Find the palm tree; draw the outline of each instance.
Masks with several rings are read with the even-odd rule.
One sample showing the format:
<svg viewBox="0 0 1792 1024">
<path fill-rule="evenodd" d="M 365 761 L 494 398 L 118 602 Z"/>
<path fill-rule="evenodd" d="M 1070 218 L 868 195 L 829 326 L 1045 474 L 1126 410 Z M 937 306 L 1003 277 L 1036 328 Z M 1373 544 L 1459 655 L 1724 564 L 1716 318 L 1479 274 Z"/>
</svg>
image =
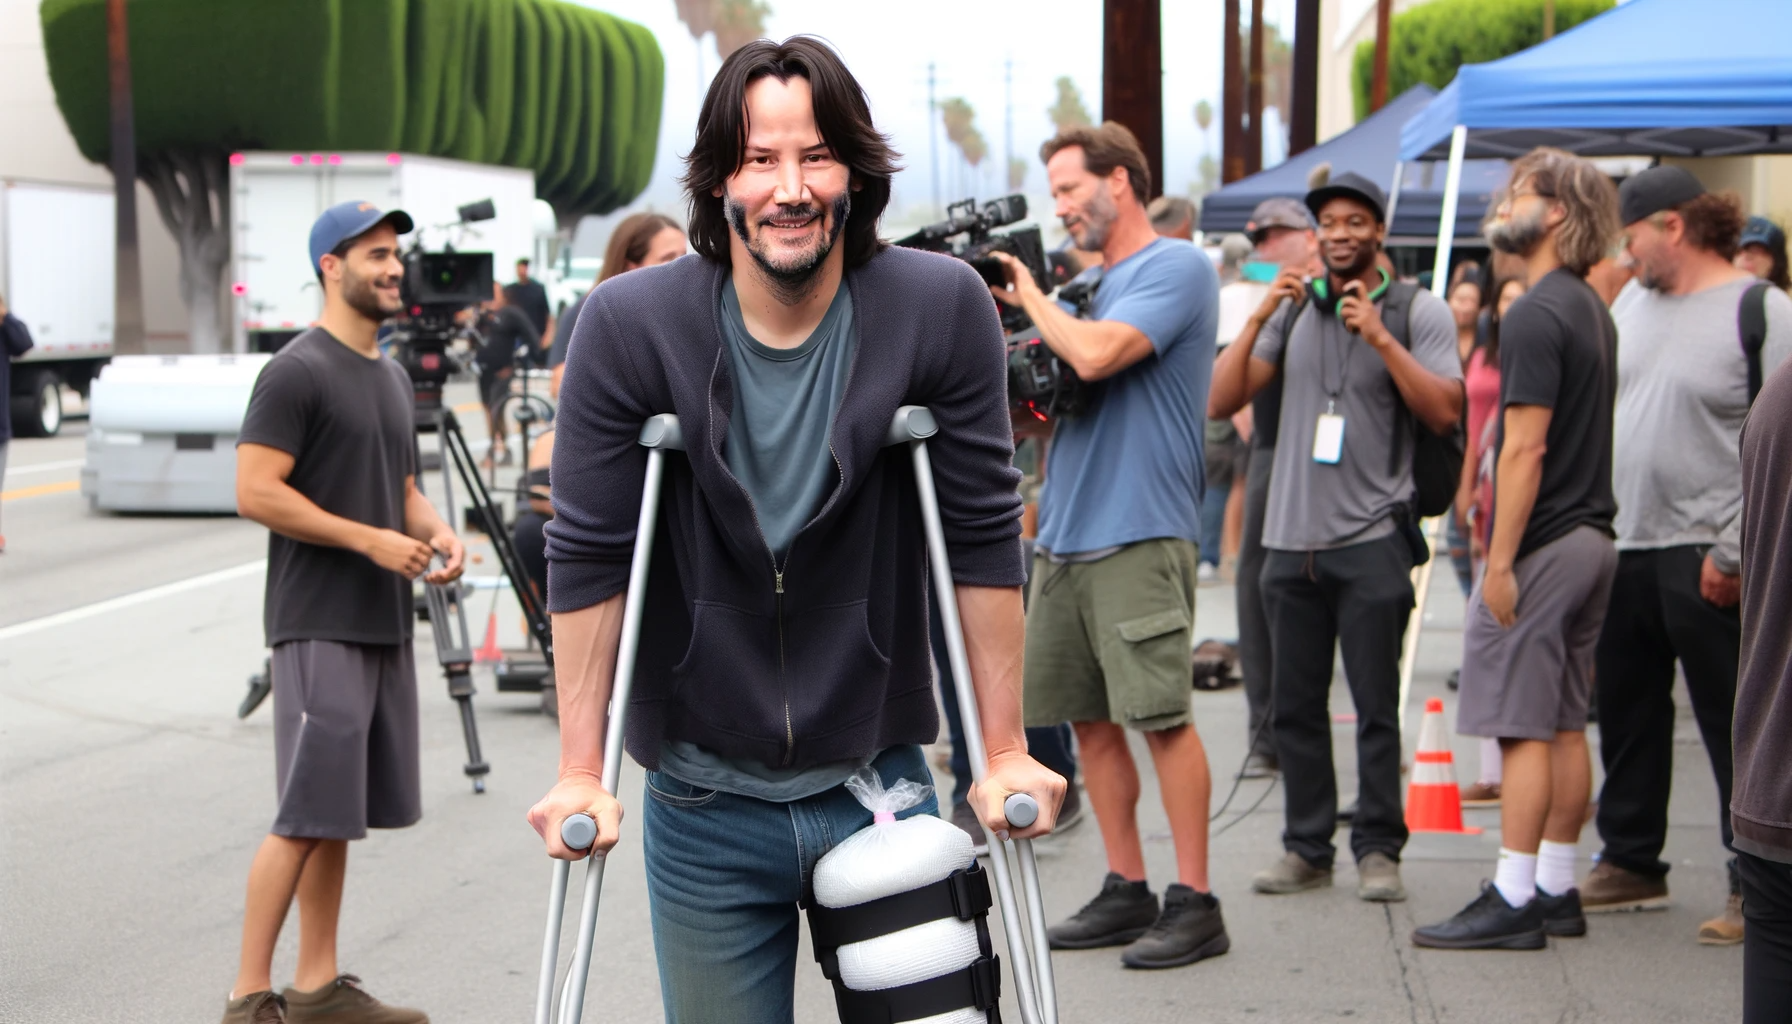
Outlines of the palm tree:
<svg viewBox="0 0 1792 1024">
<path fill-rule="evenodd" d="M 697 48 L 699 92 L 706 91 L 708 79 L 704 69 L 702 38 L 714 32 L 719 57 L 725 59 L 741 46 L 765 35 L 764 20 L 774 12 L 765 0 L 674 0 L 678 17 L 686 25 Z"/>
<path fill-rule="evenodd" d="M 1055 82 L 1056 102 L 1046 110 L 1059 133 L 1073 127 L 1092 125 L 1092 119 L 1084 103 L 1082 96 L 1075 83 L 1069 76 L 1060 76 Z"/>
</svg>

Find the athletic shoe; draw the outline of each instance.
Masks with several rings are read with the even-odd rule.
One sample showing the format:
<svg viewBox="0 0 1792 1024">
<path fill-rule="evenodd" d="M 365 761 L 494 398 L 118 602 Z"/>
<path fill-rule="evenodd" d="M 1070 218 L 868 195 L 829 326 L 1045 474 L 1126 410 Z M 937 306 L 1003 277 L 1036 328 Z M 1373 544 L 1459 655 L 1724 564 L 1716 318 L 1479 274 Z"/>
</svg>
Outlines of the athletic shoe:
<svg viewBox="0 0 1792 1024">
<path fill-rule="evenodd" d="M 285 1003 L 282 997 L 271 991 L 260 991 L 239 998 L 228 1000 L 221 1024 L 284 1024 L 288 1019 L 285 1013 Z"/>
<path fill-rule="evenodd" d="M 344 973 L 320 990 L 304 992 L 288 987 L 283 993 L 287 1007 L 286 1024 L 428 1024 L 429 1018 L 422 1011 L 390 1006 L 382 1003 L 362 989 L 360 978 Z"/>
<path fill-rule="evenodd" d="M 1665 909 L 1669 903 L 1669 893 L 1665 876 L 1648 876 L 1622 868 L 1603 859 L 1592 870 L 1579 888 L 1582 907 L 1586 913 L 1603 913 Z"/>
<path fill-rule="evenodd" d="M 1364 855 L 1357 863 L 1359 879 L 1357 893 L 1360 899 L 1372 902 L 1401 902 L 1406 900 L 1407 894 L 1401 879 L 1398 862 L 1382 852 L 1371 852 Z"/>
<path fill-rule="evenodd" d="M 1415 946 L 1438 949 L 1484 949 L 1539 950 L 1548 948 L 1542 910 L 1535 899 L 1518 908 L 1510 906 L 1493 884 L 1484 882 L 1481 894 L 1454 917 L 1439 923 L 1418 928 L 1411 934 Z"/>
<path fill-rule="evenodd" d="M 1218 900 L 1209 893 L 1200 893 L 1185 885 L 1172 884 L 1165 891 L 1162 912 L 1142 937 L 1133 942 L 1123 951 L 1121 959 L 1124 966 L 1139 969 L 1159 969 L 1186 965 L 1226 953 L 1230 945 Z"/>
<path fill-rule="evenodd" d="M 969 835 L 972 841 L 974 855 L 980 857 L 988 854 L 987 836 L 975 813 L 967 802 L 962 801 L 954 805 L 950 818 L 951 822 Z"/>
<path fill-rule="evenodd" d="M 1279 771 L 1279 764 L 1275 754 L 1255 753 L 1249 754 L 1237 776 L 1240 779 L 1253 779 L 1274 777 Z"/>
<path fill-rule="evenodd" d="M 1129 944 L 1141 938 L 1161 918 L 1157 896 L 1151 892 L 1146 881 L 1129 881 L 1110 871 L 1106 876 L 1099 894 L 1074 915 L 1047 929 L 1051 949 L 1088 949 Z"/>
<path fill-rule="evenodd" d="M 1340 822 L 1352 822 L 1357 813 L 1359 804 L 1357 800 L 1353 800 L 1341 806 L 1337 813 L 1337 817 Z"/>
<path fill-rule="evenodd" d="M 1461 787 L 1461 802 L 1464 807 L 1498 807 L 1501 801 L 1501 783 L 1477 782 Z"/>
<path fill-rule="evenodd" d="M 1728 897 L 1724 911 L 1716 917 L 1701 924 L 1697 936 L 1699 944 L 1712 945 L 1735 945 L 1743 942 L 1745 927 L 1742 895 L 1733 892 Z"/>
<path fill-rule="evenodd" d="M 1218 567 L 1202 560 L 1199 564 L 1197 571 L 1197 583 L 1205 585 L 1219 582 L 1219 574 Z"/>
<path fill-rule="evenodd" d="M 1446 685 L 1447 689 L 1453 692 L 1459 691 L 1461 669 L 1457 668 L 1451 670 L 1446 679 Z"/>
<path fill-rule="evenodd" d="M 1273 865 L 1253 877 L 1252 888 L 1257 892 L 1267 894 L 1289 894 L 1329 886 L 1333 884 L 1333 870 L 1329 867 L 1320 867 L 1312 864 L 1299 854 L 1289 851 Z"/>
<path fill-rule="evenodd" d="M 1581 903 L 1579 890 L 1574 887 L 1559 895 L 1551 895 L 1539 888 L 1533 902 L 1539 906 L 1543 919 L 1543 925 L 1547 934 L 1562 937 L 1579 937 L 1586 935 L 1587 925 Z"/>
</svg>

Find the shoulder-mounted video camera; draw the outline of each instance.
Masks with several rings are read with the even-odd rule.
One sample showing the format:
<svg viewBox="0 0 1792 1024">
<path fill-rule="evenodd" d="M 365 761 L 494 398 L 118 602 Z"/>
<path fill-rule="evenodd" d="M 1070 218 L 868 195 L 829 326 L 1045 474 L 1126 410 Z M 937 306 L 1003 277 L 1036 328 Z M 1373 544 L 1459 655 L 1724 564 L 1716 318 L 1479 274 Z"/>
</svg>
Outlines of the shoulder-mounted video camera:
<svg viewBox="0 0 1792 1024">
<path fill-rule="evenodd" d="M 411 377 L 418 410 L 430 411 L 440 406 L 442 389 L 457 367 L 446 350 L 463 328 L 455 322 L 457 313 L 492 300 L 494 284 L 493 255 L 489 252 L 456 252 L 450 245 L 437 252 L 423 251 L 421 237 L 403 256 L 404 272 L 401 284 L 401 295 L 404 307 L 396 322 L 394 357 Z M 496 215 L 491 199 L 458 207 L 460 225 L 492 219 Z"/>
<path fill-rule="evenodd" d="M 1048 260 L 1039 228 L 1034 226 L 999 232 L 994 230 L 1023 220 L 1028 213 L 1025 196 L 1013 193 L 978 206 L 971 198 L 947 206 L 947 220 L 926 226 L 893 244 L 947 254 L 969 263 L 991 287 L 1006 287 L 1005 273 L 993 253 L 1007 253 L 1025 266 L 1042 292 L 1049 293 L 1060 284 L 1062 267 Z M 1045 345 L 1032 321 L 1018 306 L 1000 304 L 1001 322 L 1008 340 L 1009 398 L 1011 408 L 1045 421 L 1082 412 L 1089 406 L 1089 389 L 1068 365 Z M 1059 298 L 1077 305 L 1077 316 L 1086 318 L 1095 286 L 1089 284 L 1082 299 L 1075 298 L 1068 289 L 1059 291 Z"/>
</svg>

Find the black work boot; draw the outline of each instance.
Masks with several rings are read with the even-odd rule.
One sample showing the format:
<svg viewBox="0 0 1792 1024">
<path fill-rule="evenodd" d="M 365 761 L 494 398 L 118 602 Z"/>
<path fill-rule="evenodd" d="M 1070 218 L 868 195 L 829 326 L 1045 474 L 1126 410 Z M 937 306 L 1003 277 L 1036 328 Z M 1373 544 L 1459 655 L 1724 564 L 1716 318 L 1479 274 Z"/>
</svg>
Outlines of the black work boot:
<svg viewBox="0 0 1792 1024">
<path fill-rule="evenodd" d="M 1122 963 L 1129 968 L 1152 969 L 1181 966 L 1226 953 L 1229 949 L 1229 941 L 1218 900 L 1209 893 L 1201 893 L 1185 885 L 1173 884 L 1166 889 L 1162 913 L 1143 936 L 1129 945 L 1122 954 Z"/>
<path fill-rule="evenodd" d="M 1131 882 L 1110 871 L 1104 880 L 1100 893 L 1073 916 L 1049 928 L 1048 936 L 1051 949 L 1088 949 L 1128 944 L 1140 938 L 1159 918 L 1158 898 L 1150 890 L 1146 881 Z"/>
<path fill-rule="evenodd" d="M 1416 946 L 1439 949 L 1488 949 L 1541 950 L 1547 947 L 1542 908 L 1536 899 L 1529 900 L 1523 907 L 1511 907 L 1493 883 L 1484 883 L 1481 895 L 1451 919 L 1415 929 L 1411 938 Z"/>
<path fill-rule="evenodd" d="M 1547 934 L 1562 937 L 1579 937 L 1586 935 L 1587 923 L 1582 907 L 1578 888 L 1571 888 L 1559 895 L 1550 895 L 1539 887 L 1534 902 L 1539 906 L 1543 919 L 1543 925 Z"/>
</svg>

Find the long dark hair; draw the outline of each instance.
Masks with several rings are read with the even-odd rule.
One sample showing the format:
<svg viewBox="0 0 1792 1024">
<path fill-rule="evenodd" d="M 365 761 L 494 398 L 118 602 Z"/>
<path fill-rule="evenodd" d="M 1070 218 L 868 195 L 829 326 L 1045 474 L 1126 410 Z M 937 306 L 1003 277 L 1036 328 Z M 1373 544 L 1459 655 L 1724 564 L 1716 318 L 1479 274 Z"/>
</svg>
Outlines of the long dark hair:
<svg viewBox="0 0 1792 1024">
<path fill-rule="evenodd" d="M 599 284 L 629 269 L 631 264 L 639 265 L 645 258 L 653 239 L 666 229 L 682 230 L 677 222 L 666 216 L 654 213 L 637 213 L 626 218 L 616 226 L 606 247 L 598 280 Z"/>
<path fill-rule="evenodd" d="M 1509 284 L 1516 282 L 1525 283 L 1526 279 L 1518 275 L 1509 275 L 1496 278 L 1491 294 L 1491 302 L 1487 305 L 1488 328 L 1484 344 L 1484 361 L 1497 369 L 1499 365 L 1500 334 L 1502 325 L 1499 310 L 1499 299 Z"/>
<path fill-rule="evenodd" d="M 691 245 L 698 254 L 726 265 L 730 262 L 729 233 L 723 198 L 711 194 L 742 166 L 749 127 L 745 99 L 748 86 L 767 75 L 787 83 L 793 76 L 805 78 L 812 88 L 814 116 L 821 138 L 837 159 L 848 166 L 858 190 L 852 194 L 851 211 L 843 232 L 845 262 L 850 268 L 864 264 L 885 245 L 877 238 L 877 223 L 889 200 L 892 176 L 899 168 L 889 138 L 874 127 L 864 91 L 833 49 L 815 36 L 795 35 L 780 43 L 762 39 L 747 44 L 729 56 L 718 70 L 701 108 L 696 139 L 681 180 L 688 201 Z"/>
</svg>

